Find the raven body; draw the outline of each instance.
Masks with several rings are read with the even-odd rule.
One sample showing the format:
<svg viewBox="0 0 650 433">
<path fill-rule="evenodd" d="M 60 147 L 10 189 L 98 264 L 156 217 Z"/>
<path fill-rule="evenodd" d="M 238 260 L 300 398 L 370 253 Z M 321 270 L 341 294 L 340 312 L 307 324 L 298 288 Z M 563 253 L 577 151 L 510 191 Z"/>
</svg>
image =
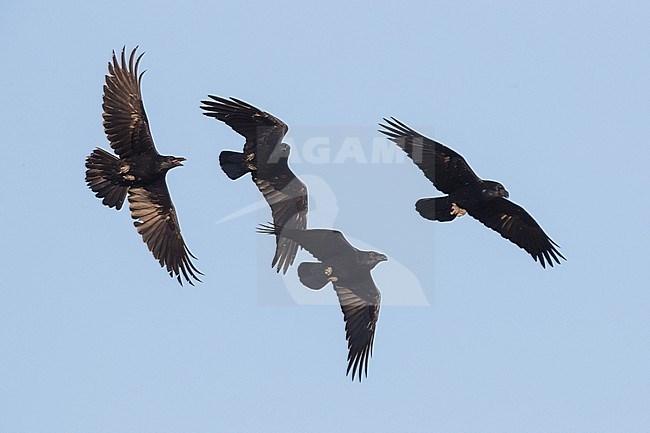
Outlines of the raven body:
<svg viewBox="0 0 650 433">
<path fill-rule="evenodd" d="M 565 259 L 557 249 L 557 244 L 550 239 L 535 220 L 523 208 L 508 200 L 509 194 L 500 183 L 479 178 L 470 167 L 462 156 L 444 145 L 420 134 L 396 119 L 383 119 L 388 125 L 380 124 L 381 132 L 402 149 L 423 172 L 436 188 L 447 195 L 443 197 L 419 199 L 416 204 L 416 209 L 422 217 L 432 220 L 447 222 L 467 213 L 526 251 L 545 268 L 547 262 L 552 267 L 555 263 L 560 264 L 560 258 Z"/>
<path fill-rule="evenodd" d="M 248 172 L 271 208 L 274 223 L 281 226 L 297 229 L 305 229 L 307 222 L 308 201 L 306 185 L 295 176 L 287 164 L 290 151 L 290 146 L 282 141 L 289 127 L 279 119 L 247 103 L 234 98 L 226 99 L 216 96 L 209 95 L 210 100 L 202 101 L 204 115 L 215 118 L 225 123 L 246 139 L 243 152 L 222 151 L 219 158 L 221 168 L 230 179 L 235 180 Z M 294 241 L 278 234 L 276 238 L 276 250 L 271 266 L 286 273 L 289 267 L 293 264 L 299 245 Z"/>
<path fill-rule="evenodd" d="M 263 225 L 258 228 L 259 233 L 281 235 L 293 240 L 313 255 L 320 262 L 302 262 L 298 268 L 298 275 L 301 282 L 311 289 L 318 290 L 324 287 L 328 282 L 332 283 L 339 300 L 346 324 L 346 339 L 348 343 L 348 365 L 346 375 L 352 370 L 352 380 L 356 375 L 361 382 L 362 372 L 367 377 L 368 362 L 372 352 L 375 331 L 379 313 L 381 296 L 369 272 L 380 262 L 388 260 L 385 255 L 372 251 L 361 251 L 352 246 L 339 231 L 326 229 L 299 230 L 275 225 Z"/>
<path fill-rule="evenodd" d="M 170 276 L 175 277 L 182 285 L 181 274 L 187 282 L 193 285 L 193 280 L 200 281 L 196 274 L 200 274 L 189 258 L 194 257 L 184 243 L 175 210 L 165 180 L 167 171 L 182 164 L 186 158 L 160 155 L 154 145 L 141 96 L 141 79 L 143 73 L 138 74 L 138 66 L 143 54 L 135 58 L 136 48 L 131 53 L 127 63 L 124 48 L 119 62 L 114 52 L 104 87 L 103 106 L 104 128 L 111 147 L 119 157 L 97 147 L 86 159 L 86 181 L 89 187 L 106 206 L 121 209 L 127 194 L 135 226 L 155 258 L 166 268 Z"/>
</svg>

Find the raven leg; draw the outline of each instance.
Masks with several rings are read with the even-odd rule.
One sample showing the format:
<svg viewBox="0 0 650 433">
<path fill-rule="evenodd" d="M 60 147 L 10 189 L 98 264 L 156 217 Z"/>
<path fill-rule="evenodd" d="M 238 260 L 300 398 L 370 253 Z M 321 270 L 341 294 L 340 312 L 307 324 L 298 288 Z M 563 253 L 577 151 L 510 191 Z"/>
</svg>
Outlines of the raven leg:
<svg viewBox="0 0 650 433">
<path fill-rule="evenodd" d="M 325 270 L 325 274 L 328 276 L 328 280 L 332 282 L 337 282 L 338 280 L 338 278 L 334 276 L 332 276 L 330 275 L 334 272 L 333 271 L 332 267 L 328 266 Z"/>
<path fill-rule="evenodd" d="M 453 215 L 460 217 L 464 216 L 467 212 L 465 209 L 459 207 L 456 203 L 452 203 L 451 210 L 450 214 Z"/>
</svg>

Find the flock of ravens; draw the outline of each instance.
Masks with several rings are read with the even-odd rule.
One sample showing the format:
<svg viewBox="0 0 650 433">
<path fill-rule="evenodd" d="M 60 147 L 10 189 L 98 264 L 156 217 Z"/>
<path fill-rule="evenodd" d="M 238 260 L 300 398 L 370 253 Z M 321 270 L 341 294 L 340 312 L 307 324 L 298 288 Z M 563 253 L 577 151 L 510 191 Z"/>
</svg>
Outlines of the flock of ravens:
<svg viewBox="0 0 650 433">
<path fill-rule="evenodd" d="M 274 116 L 238 99 L 211 96 L 202 103 L 203 114 L 223 122 L 245 138 L 243 152 L 222 151 L 219 157 L 220 167 L 229 178 L 235 180 L 249 173 L 253 181 L 271 208 L 273 223 L 259 226 L 257 232 L 275 236 L 276 248 L 271 266 L 285 273 L 293 263 L 300 246 L 308 251 L 318 261 L 301 263 L 297 268 L 298 278 L 307 288 L 319 290 L 331 282 L 339 300 L 344 317 L 349 352 L 347 374 L 351 371 L 353 380 L 367 374 L 380 307 L 380 293 L 369 272 L 388 257 L 375 251 L 362 251 L 351 245 L 340 231 L 329 229 L 307 229 L 308 197 L 306 185 L 294 175 L 288 164 L 290 147 L 282 141 L 289 127 Z M 104 205 L 120 210 L 127 196 L 134 225 L 153 255 L 166 270 L 182 284 L 184 280 L 193 285 L 202 274 L 191 261 L 194 257 L 183 240 L 177 215 L 165 179 L 168 170 L 182 165 L 185 158 L 159 155 L 154 144 L 141 95 L 142 74 L 137 71 L 143 54 L 136 58 L 137 46 L 127 57 L 123 48 L 119 61 L 114 52 L 103 90 L 103 125 L 110 145 L 117 156 L 97 147 L 86 159 L 86 183 Z M 508 200 L 509 194 L 500 183 L 479 178 L 462 156 L 444 145 L 420 134 L 395 118 L 385 119 L 379 130 L 404 151 L 424 174 L 444 196 L 417 200 L 415 207 L 420 216 L 433 221 L 448 222 L 468 214 L 527 252 L 544 267 L 566 260 L 540 226 L 522 207 Z"/>
</svg>

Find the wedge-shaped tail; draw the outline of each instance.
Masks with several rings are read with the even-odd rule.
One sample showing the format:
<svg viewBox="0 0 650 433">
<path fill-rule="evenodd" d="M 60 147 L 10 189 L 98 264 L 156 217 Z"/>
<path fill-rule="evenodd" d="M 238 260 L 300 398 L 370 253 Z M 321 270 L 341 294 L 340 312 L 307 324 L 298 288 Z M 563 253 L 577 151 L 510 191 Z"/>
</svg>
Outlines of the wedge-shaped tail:
<svg viewBox="0 0 650 433">
<path fill-rule="evenodd" d="M 322 289 L 329 281 L 327 271 L 327 266 L 320 262 L 303 262 L 298 267 L 298 276 L 301 283 L 311 289 L 316 290 Z"/>
<path fill-rule="evenodd" d="M 421 199 L 416 202 L 416 209 L 419 214 L 426 219 L 443 222 L 451 221 L 457 216 L 452 213 L 452 203 L 449 197 L 445 196 L 446 197 L 428 198 Z"/>
<path fill-rule="evenodd" d="M 230 179 L 234 180 L 239 178 L 245 174 L 249 172 L 249 171 L 244 161 L 244 154 L 239 152 L 227 151 L 222 151 L 219 156 L 219 160 L 221 168 Z"/>
<path fill-rule="evenodd" d="M 113 155 L 100 148 L 96 148 L 86 159 L 86 181 L 88 185 L 98 198 L 103 198 L 102 203 L 107 206 L 116 208 L 117 210 L 121 209 L 125 199 L 128 188 L 127 186 L 121 186 L 118 181 L 119 159 Z"/>
</svg>

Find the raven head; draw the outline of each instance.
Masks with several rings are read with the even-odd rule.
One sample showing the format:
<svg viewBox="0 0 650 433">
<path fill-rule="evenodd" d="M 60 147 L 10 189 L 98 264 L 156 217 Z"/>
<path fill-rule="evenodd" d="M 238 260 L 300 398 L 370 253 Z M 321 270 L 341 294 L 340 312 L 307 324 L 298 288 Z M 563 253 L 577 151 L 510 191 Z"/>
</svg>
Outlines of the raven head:
<svg viewBox="0 0 650 433">
<path fill-rule="evenodd" d="M 378 263 L 383 261 L 387 261 L 387 257 L 383 254 L 373 251 L 362 251 L 361 254 L 360 261 L 365 264 L 370 268 L 368 269 L 373 269 Z"/>
<path fill-rule="evenodd" d="M 289 145 L 285 143 L 280 143 L 275 146 L 267 162 L 270 163 L 276 163 L 282 161 L 286 162 L 290 154 L 291 149 Z"/>
<path fill-rule="evenodd" d="M 503 187 L 503 185 L 497 182 L 491 181 L 483 181 L 483 186 L 482 193 L 484 199 L 493 199 L 502 197 L 504 198 L 508 198 L 509 194 L 507 190 Z"/>
<path fill-rule="evenodd" d="M 182 166 L 182 162 L 186 160 L 185 158 L 181 157 L 169 156 L 165 156 L 163 160 L 161 162 L 161 168 L 165 171 L 175 167 Z"/>
</svg>

